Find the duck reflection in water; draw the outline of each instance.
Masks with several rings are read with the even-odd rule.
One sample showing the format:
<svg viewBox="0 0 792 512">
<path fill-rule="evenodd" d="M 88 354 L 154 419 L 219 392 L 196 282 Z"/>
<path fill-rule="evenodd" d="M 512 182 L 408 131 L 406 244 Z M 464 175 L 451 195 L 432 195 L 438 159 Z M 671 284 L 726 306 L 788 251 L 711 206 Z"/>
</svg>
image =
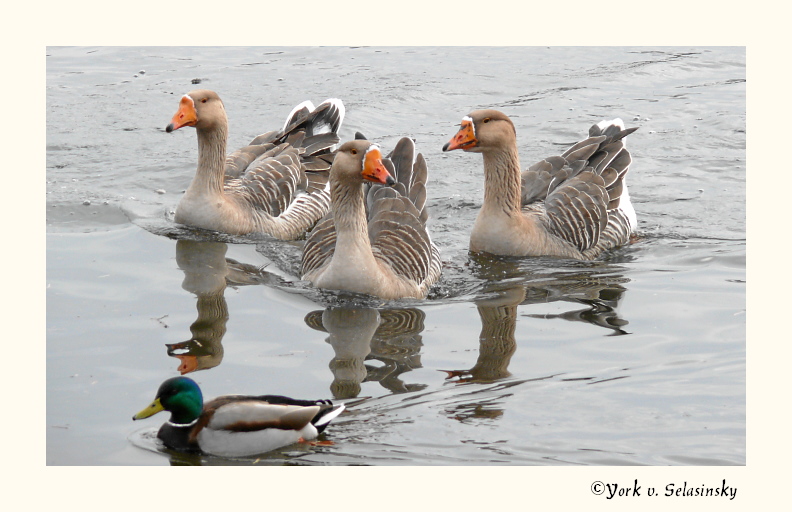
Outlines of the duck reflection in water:
<svg viewBox="0 0 792 512">
<path fill-rule="evenodd" d="M 229 318 L 228 308 L 224 295 L 226 287 L 261 284 L 267 280 L 266 274 L 257 267 L 226 258 L 227 244 L 220 242 L 203 242 L 188 240 L 178 240 L 176 244 L 176 262 L 185 275 L 182 285 L 183 289 L 194 294 L 197 298 L 198 317 L 189 328 L 192 335 L 189 340 L 172 344 L 166 344 L 168 355 L 179 359 L 178 371 L 183 375 L 196 371 L 212 368 L 220 364 L 224 354 L 222 340 L 226 332 L 226 324 Z"/>
<path fill-rule="evenodd" d="M 404 373 L 421 366 L 420 355 L 425 314 L 420 309 L 378 309 L 365 307 L 332 307 L 309 313 L 304 320 L 312 328 L 329 334 L 326 340 L 333 348 L 335 355 L 329 364 L 334 376 L 331 391 L 334 399 L 359 397 L 362 382 L 376 381 L 393 393 L 401 393 L 425 389 L 425 385 L 405 383 L 400 377 Z M 378 367 L 367 363 L 375 360 L 384 364 Z"/>
</svg>

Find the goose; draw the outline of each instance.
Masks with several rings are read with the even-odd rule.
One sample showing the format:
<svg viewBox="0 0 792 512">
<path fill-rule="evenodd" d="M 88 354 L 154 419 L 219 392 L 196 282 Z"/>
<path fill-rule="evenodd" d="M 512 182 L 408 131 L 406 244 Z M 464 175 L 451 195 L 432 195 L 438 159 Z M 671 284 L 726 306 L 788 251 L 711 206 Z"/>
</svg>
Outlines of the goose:
<svg viewBox="0 0 792 512">
<path fill-rule="evenodd" d="M 361 138 L 345 143 L 339 147 L 330 174 L 331 211 L 314 228 L 305 243 L 302 261 L 302 279 L 319 288 L 367 294 L 388 300 L 403 298 L 425 298 L 441 272 L 440 252 L 432 241 L 426 226 L 427 217 L 426 196 L 427 165 L 421 153 L 415 154 L 415 145 L 411 138 L 405 137 L 399 140 L 391 154 L 384 160 L 379 146 Z"/>
<path fill-rule="evenodd" d="M 625 244 L 637 226 L 636 213 L 631 203 L 625 179 L 632 158 L 625 146 L 624 138 L 638 128 L 625 129 L 622 119 L 603 121 L 591 127 L 587 138 L 575 144 L 561 155 L 547 158 L 521 172 L 514 124 L 508 116 L 496 109 L 474 110 L 462 119 L 460 130 L 443 147 L 443 152 L 461 149 L 466 152 L 482 153 L 484 163 L 484 200 L 471 232 L 469 248 L 471 252 L 508 256 L 548 256 L 591 261 L 605 251 Z"/>
<path fill-rule="evenodd" d="M 240 395 L 224 395 L 204 403 L 201 389 L 195 381 L 187 377 L 177 376 L 166 380 L 161 384 L 152 403 L 133 416 L 133 420 L 145 419 L 163 410 L 171 413 L 170 419 L 160 427 L 157 436 L 167 448 L 182 452 L 203 453 L 225 457 L 241 457 L 264 453 L 298 442 L 306 442 L 316 438 L 346 407 L 342 404 L 335 405 L 329 400 L 299 400 L 277 395 L 248 396 Z"/>
<path fill-rule="evenodd" d="M 178 110 L 166 128 L 168 133 L 190 125 L 196 129 L 198 141 L 198 167 L 194 177 L 177 207 L 174 220 L 180 224 L 236 235 L 263 233 L 285 241 L 302 237 L 329 209 L 328 176 L 333 157 L 332 149 L 339 141 L 337 133 L 343 120 L 345 109 L 339 99 L 328 99 L 316 108 L 308 101 L 298 104 L 289 115 L 282 129 L 259 135 L 246 146 L 226 157 L 228 122 L 223 102 L 215 91 L 195 90 L 182 96 Z"/>
</svg>

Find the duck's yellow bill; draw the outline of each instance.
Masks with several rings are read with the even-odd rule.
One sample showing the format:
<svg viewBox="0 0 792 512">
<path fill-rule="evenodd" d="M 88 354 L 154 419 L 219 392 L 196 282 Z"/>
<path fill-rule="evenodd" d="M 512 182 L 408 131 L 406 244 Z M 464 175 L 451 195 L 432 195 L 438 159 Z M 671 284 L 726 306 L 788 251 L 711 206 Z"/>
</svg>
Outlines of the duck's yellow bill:
<svg viewBox="0 0 792 512">
<path fill-rule="evenodd" d="M 137 420 L 147 418 L 155 414 L 164 410 L 164 409 L 158 397 L 149 405 L 134 416 L 133 415 L 133 420 Z"/>
</svg>

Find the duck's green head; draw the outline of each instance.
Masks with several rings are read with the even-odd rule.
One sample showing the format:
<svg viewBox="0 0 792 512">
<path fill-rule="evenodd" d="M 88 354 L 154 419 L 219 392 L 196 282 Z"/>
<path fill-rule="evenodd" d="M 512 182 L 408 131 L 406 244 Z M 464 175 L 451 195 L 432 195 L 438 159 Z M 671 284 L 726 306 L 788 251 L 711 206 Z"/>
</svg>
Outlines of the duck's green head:
<svg viewBox="0 0 792 512">
<path fill-rule="evenodd" d="M 189 378 L 180 376 L 168 379 L 162 383 L 153 402 L 134 416 L 133 420 L 147 418 L 163 410 L 171 412 L 171 423 L 183 424 L 190 423 L 199 417 L 202 411 L 203 405 L 202 393 L 197 383 Z"/>
</svg>

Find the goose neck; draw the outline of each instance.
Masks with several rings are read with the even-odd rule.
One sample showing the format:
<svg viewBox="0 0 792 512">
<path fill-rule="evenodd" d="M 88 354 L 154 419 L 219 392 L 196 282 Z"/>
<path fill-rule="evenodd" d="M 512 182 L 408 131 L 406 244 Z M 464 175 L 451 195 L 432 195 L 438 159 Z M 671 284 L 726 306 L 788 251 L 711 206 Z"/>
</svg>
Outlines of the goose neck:
<svg viewBox="0 0 792 512">
<path fill-rule="evenodd" d="M 484 164 L 485 186 L 484 205 L 504 210 L 508 213 L 520 210 L 521 198 L 521 176 L 518 152 L 516 146 L 483 153 Z"/>
<path fill-rule="evenodd" d="M 340 237 L 351 237 L 357 240 L 364 240 L 368 242 L 367 232 L 368 228 L 363 193 L 363 185 L 359 183 L 350 183 L 338 180 L 331 182 L 331 202 L 337 234 Z"/>
<path fill-rule="evenodd" d="M 226 155 L 227 133 L 227 126 L 220 126 L 210 129 L 197 129 L 199 153 L 198 164 L 195 180 L 201 188 L 207 189 L 213 192 L 222 193 L 224 181 L 224 172 Z"/>
</svg>

